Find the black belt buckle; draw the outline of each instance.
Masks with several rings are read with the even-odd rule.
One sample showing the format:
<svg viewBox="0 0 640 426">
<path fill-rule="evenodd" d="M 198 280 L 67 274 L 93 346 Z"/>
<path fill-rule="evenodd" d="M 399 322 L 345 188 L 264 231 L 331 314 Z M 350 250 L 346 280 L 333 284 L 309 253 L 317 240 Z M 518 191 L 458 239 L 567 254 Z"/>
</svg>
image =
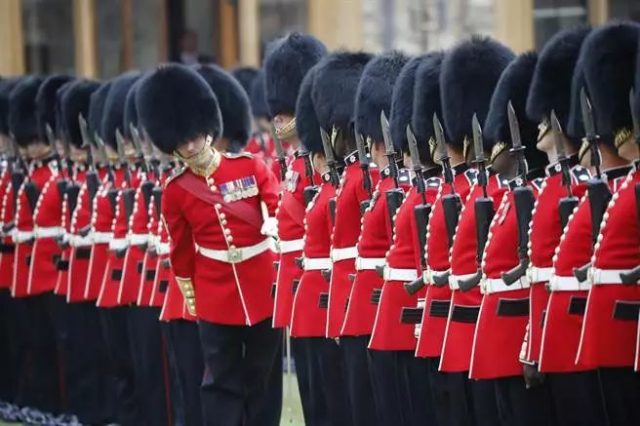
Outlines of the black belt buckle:
<svg viewBox="0 0 640 426">
<path fill-rule="evenodd" d="M 419 308 L 415 307 L 416 308 L 403 307 L 401 315 L 401 323 L 406 324 L 418 324 L 422 321 L 423 308 Z"/>
<path fill-rule="evenodd" d="M 371 304 L 376 305 L 376 306 L 379 304 L 381 296 L 382 289 L 373 289 L 370 300 Z"/>
<path fill-rule="evenodd" d="M 529 301 L 528 297 L 523 299 L 499 299 L 497 307 L 496 312 L 498 316 L 509 317 L 520 317 L 529 315 Z"/>
<path fill-rule="evenodd" d="M 450 300 L 432 300 L 429 310 L 430 317 L 441 318 L 448 318 L 450 307 Z"/>
<path fill-rule="evenodd" d="M 640 308 L 640 302 L 636 302 L 617 300 L 614 307 L 613 318 L 617 320 L 628 321 L 632 321 L 636 322 L 639 320 Z"/>
<path fill-rule="evenodd" d="M 329 295 L 328 293 L 320 293 L 319 297 L 319 301 L 318 305 L 320 309 L 328 309 Z"/>
<path fill-rule="evenodd" d="M 455 322 L 466 323 L 472 324 L 476 323 L 480 308 L 479 306 L 464 306 L 454 305 L 451 317 L 451 320 Z"/>
<path fill-rule="evenodd" d="M 585 312 L 586 308 L 587 298 L 585 297 L 571 296 L 570 302 L 568 310 L 568 314 L 573 315 L 578 315 L 583 316 Z"/>
</svg>

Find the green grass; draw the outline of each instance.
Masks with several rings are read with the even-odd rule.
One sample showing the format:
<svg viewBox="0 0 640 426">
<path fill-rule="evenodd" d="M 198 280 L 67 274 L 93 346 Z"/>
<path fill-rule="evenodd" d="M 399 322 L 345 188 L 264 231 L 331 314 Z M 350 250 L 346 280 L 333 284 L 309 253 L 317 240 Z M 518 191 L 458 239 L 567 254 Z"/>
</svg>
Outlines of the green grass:
<svg viewBox="0 0 640 426">
<path fill-rule="evenodd" d="M 294 374 L 285 373 L 283 379 L 283 404 L 281 422 L 281 426 L 304 426 L 302 411 L 296 378 Z M 5 423 L 0 420 L 0 426 L 20 426 L 19 424 L 13 423 Z"/>
</svg>

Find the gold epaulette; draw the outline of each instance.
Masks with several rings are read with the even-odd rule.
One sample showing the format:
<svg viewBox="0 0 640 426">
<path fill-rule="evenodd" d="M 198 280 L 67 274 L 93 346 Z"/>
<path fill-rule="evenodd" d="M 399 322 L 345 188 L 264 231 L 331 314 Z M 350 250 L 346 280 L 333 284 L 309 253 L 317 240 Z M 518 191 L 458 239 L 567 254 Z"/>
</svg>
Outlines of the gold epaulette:
<svg viewBox="0 0 640 426">
<path fill-rule="evenodd" d="M 222 155 L 226 158 L 230 159 L 247 158 L 255 158 L 253 154 L 248 152 L 232 153 L 227 152 L 223 152 Z"/>
<path fill-rule="evenodd" d="M 164 184 L 164 188 L 165 188 L 172 182 L 182 175 L 184 174 L 184 173 L 187 169 L 187 167 L 183 165 L 183 166 L 175 168 L 173 174 L 167 178 Z"/>
</svg>

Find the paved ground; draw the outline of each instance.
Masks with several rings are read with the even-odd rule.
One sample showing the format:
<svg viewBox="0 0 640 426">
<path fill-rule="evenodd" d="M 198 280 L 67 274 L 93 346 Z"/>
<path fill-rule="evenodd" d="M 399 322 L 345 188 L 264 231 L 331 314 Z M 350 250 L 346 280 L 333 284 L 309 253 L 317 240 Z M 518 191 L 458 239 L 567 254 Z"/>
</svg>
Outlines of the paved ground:
<svg viewBox="0 0 640 426">
<path fill-rule="evenodd" d="M 281 426 L 304 426 L 299 396 L 295 374 L 285 374 L 284 376 L 283 399 L 283 405 L 281 422 Z M 21 426 L 14 423 L 9 424 L 0 421 L 0 426 Z"/>
</svg>

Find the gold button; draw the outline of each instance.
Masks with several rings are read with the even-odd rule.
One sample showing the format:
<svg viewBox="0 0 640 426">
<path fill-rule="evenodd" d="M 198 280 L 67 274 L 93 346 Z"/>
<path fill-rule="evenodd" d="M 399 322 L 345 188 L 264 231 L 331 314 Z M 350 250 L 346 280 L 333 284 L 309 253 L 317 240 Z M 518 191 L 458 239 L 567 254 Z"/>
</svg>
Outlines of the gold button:
<svg viewBox="0 0 640 426">
<path fill-rule="evenodd" d="M 220 209 L 222 207 L 220 203 L 217 203 L 213 206 L 217 209 Z"/>
<path fill-rule="evenodd" d="M 226 241 L 230 243 L 233 242 L 233 237 L 230 235 L 229 234 L 226 238 Z"/>
<path fill-rule="evenodd" d="M 226 214 L 224 213 L 220 213 L 219 216 L 221 220 L 227 219 L 226 218 Z"/>
</svg>

